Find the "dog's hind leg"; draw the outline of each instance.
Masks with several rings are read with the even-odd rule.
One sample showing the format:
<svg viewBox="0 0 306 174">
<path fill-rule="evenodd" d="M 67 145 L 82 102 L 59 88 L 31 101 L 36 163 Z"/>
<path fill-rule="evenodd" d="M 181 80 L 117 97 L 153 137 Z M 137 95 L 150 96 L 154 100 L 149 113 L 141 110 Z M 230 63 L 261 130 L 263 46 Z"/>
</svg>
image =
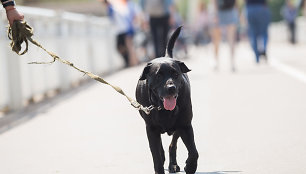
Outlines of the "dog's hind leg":
<svg viewBox="0 0 306 174">
<path fill-rule="evenodd" d="M 169 173 L 175 173 L 180 171 L 180 167 L 177 164 L 176 156 L 177 146 L 177 141 L 179 137 L 179 136 L 178 132 L 174 132 L 173 137 L 171 143 L 169 147 L 169 165 L 168 170 L 169 168 Z"/>
</svg>

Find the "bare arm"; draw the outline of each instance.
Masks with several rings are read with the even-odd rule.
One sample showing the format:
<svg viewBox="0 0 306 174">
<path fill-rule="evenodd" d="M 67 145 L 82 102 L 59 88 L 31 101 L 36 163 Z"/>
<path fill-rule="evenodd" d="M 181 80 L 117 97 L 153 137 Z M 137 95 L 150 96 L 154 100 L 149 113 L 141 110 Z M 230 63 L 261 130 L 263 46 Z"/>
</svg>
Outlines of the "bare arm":
<svg viewBox="0 0 306 174">
<path fill-rule="evenodd" d="M 22 20 L 24 19 L 24 15 L 18 12 L 16 8 L 15 7 L 15 2 L 12 0 L 1 0 L 2 4 L 6 11 L 7 18 L 10 25 L 11 26 L 15 20 Z"/>
</svg>

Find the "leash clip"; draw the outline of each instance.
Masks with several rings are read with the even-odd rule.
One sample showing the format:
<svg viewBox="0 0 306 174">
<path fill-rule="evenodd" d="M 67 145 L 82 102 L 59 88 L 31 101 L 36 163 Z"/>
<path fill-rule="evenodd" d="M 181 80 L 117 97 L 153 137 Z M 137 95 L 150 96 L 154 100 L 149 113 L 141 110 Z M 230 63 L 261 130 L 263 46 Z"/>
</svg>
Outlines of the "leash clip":
<svg viewBox="0 0 306 174">
<path fill-rule="evenodd" d="M 157 109 L 157 110 L 161 110 L 161 107 L 156 107 L 152 105 L 147 107 L 142 107 L 144 106 L 140 105 L 141 106 L 136 109 L 141 110 L 144 112 L 148 115 L 150 114 L 152 110 Z"/>
<path fill-rule="evenodd" d="M 148 107 L 144 107 L 140 110 L 144 111 L 148 116 L 155 107 L 152 105 Z"/>
<path fill-rule="evenodd" d="M 143 111 L 148 115 L 149 115 L 152 110 L 157 109 L 158 111 L 162 110 L 161 106 L 156 107 L 152 105 L 148 107 L 144 107 L 140 109 Z"/>
</svg>

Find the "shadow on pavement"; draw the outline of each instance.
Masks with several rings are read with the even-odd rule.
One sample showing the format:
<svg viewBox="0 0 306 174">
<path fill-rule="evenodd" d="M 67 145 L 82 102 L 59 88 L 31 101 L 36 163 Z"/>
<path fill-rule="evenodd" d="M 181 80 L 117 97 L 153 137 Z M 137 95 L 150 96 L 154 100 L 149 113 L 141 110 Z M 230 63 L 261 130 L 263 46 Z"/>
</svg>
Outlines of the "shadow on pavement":
<svg viewBox="0 0 306 174">
<path fill-rule="evenodd" d="M 241 171 L 215 171 L 213 172 L 197 172 L 194 174 L 231 174 L 236 173 L 234 174 L 238 173 L 236 174 L 241 173 L 243 172 Z M 181 174 L 186 173 L 182 171 L 180 172 L 178 173 Z M 167 169 L 164 171 L 169 171 Z M 168 173 L 171 174 L 173 173 Z"/>
<path fill-rule="evenodd" d="M 238 173 L 242 173 L 242 171 L 216 171 L 214 172 L 196 172 L 196 174 L 227 174 Z"/>
</svg>

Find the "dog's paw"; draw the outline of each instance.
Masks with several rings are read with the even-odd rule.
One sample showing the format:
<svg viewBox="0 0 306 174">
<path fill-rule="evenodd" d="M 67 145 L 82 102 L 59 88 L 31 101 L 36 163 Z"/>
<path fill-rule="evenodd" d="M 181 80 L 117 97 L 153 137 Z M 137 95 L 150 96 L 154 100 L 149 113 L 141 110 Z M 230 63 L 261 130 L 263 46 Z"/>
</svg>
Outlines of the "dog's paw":
<svg viewBox="0 0 306 174">
<path fill-rule="evenodd" d="M 185 170 L 186 174 L 195 174 L 196 168 L 197 167 L 193 168 L 195 167 L 186 166 L 185 168 L 184 166 L 184 172 Z"/>
<path fill-rule="evenodd" d="M 177 165 L 169 165 L 169 173 L 173 173 L 180 172 L 180 167 Z"/>
</svg>

